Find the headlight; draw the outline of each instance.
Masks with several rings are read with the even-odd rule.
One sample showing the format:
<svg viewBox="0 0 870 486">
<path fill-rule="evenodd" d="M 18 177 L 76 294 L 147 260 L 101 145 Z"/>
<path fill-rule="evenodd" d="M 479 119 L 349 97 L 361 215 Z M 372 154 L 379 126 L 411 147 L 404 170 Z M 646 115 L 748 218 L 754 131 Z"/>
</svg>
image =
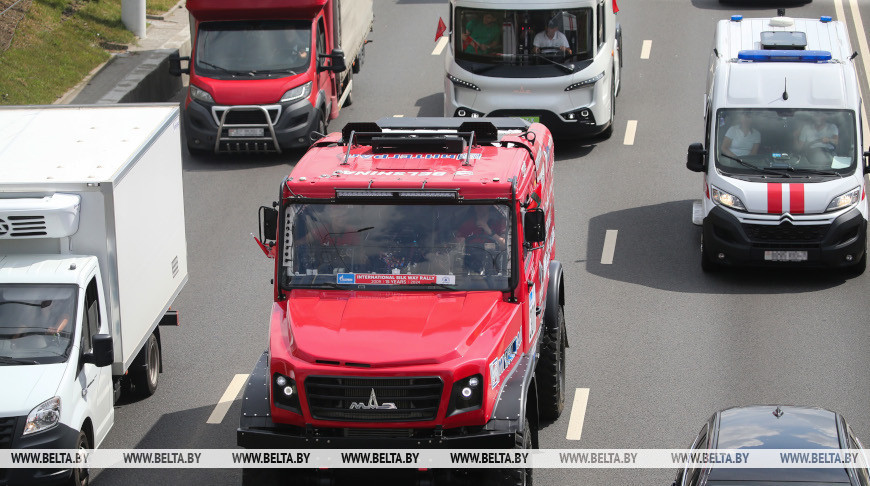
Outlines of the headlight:
<svg viewBox="0 0 870 486">
<path fill-rule="evenodd" d="M 825 211 L 834 211 L 854 205 L 859 201 L 860 195 L 860 187 L 856 187 L 848 192 L 837 197 L 832 200 L 827 207 Z"/>
<path fill-rule="evenodd" d="M 605 73 L 601 71 L 601 73 L 593 77 L 583 81 L 569 85 L 564 91 L 569 91 L 592 85 L 603 78 Z"/>
<path fill-rule="evenodd" d="M 483 378 L 481 374 L 477 374 L 455 382 L 452 388 L 448 410 L 448 416 L 479 409 L 482 405 L 483 395 L 483 388 L 482 384 Z"/>
<path fill-rule="evenodd" d="M 292 89 L 284 93 L 280 100 L 282 102 L 290 102 L 306 98 L 310 95 L 312 86 L 312 82 L 309 82 L 302 85 Z"/>
<path fill-rule="evenodd" d="M 54 397 L 42 403 L 36 407 L 29 413 L 24 429 L 23 435 L 27 435 L 47 430 L 53 428 L 59 423 L 61 402 L 59 397 Z"/>
<path fill-rule="evenodd" d="M 454 85 L 471 89 L 477 91 L 481 91 L 479 87 L 472 83 L 463 80 L 449 74 L 448 73 L 447 77 Z"/>
<path fill-rule="evenodd" d="M 739 198 L 731 194 L 721 190 L 711 185 L 711 198 L 713 202 L 719 205 L 742 211 L 746 211 L 745 206 Z"/>
<path fill-rule="evenodd" d="M 214 103 L 214 99 L 209 93 L 204 90 L 193 85 L 190 85 L 190 95 L 193 99 L 209 103 Z"/>
<path fill-rule="evenodd" d="M 292 411 L 297 413 L 301 413 L 297 387 L 294 379 L 275 373 L 273 376 L 272 397 L 276 405 L 280 408 Z"/>
</svg>

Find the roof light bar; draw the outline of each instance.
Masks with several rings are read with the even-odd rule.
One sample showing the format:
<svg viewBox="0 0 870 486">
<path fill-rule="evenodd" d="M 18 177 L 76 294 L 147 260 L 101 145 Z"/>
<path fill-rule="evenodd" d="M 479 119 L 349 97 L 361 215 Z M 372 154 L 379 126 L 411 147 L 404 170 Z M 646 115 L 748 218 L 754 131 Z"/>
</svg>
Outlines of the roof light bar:
<svg viewBox="0 0 870 486">
<path fill-rule="evenodd" d="M 743 16 L 741 15 L 732 15 L 731 17 L 731 21 L 734 22 L 739 22 L 743 20 Z"/>
<path fill-rule="evenodd" d="M 820 18 L 820 22 L 824 23 L 828 23 L 832 21 L 833 20 L 831 16 L 821 16 Z"/>
<path fill-rule="evenodd" d="M 788 50 L 743 50 L 738 53 L 738 59 L 743 61 L 766 62 L 823 62 L 832 60 L 832 55 L 829 51 L 811 50 L 804 51 Z"/>
<path fill-rule="evenodd" d="M 457 191 L 438 191 L 395 189 L 388 189 L 368 190 L 362 189 L 358 190 L 346 189 L 336 189 L 336 198 L 369 199 L 394 199 L 398 198 L 405 199 L 458 199 L 458 195 Z"/>
</svg>

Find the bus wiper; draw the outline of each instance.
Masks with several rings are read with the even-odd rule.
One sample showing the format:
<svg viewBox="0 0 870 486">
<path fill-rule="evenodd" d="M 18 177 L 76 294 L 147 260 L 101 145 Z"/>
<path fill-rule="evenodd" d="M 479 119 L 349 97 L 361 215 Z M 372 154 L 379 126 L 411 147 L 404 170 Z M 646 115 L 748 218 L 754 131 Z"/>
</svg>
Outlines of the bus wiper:
<svg viewBox="0 0 870 486">
<path fill-rule="evenodd" d="M 744 161 L 736 157 L 731 156 L 720 152 L 720 155 L 729 159 L 733 160 L 746 167 L 762 173 L 765 173 L 787 178 L 791 177 L 789 174 L 781 172 L 777 172 L 773 170 L 755 166 Z"/>
<path fill-rule="evenodd" d="M 550 59 L 546 57 L 536 53 L 534 53 L 533 56 L 539 59 L 542 59 L 555 65 L 561 68 L 570 74 L 574 72 L 574 64 L 569 65 L 565 65 Z"/>
<path fill-rule="evenodd" d="M 0 356 L 0 365 L 35 365 L 40 363 L 34 360 L 30 360 L 13 358 L 5 356 Z"/>
<path fill-rule="evenodd" d="M 249 72 L 234 71 L 227 68 L 210 63 L 206 61 L 199 60 L 198 62 L 204 65 L 218 70 L 232 75 L 243 76 L 251 75 L 251 73 Z"/>
</svg>

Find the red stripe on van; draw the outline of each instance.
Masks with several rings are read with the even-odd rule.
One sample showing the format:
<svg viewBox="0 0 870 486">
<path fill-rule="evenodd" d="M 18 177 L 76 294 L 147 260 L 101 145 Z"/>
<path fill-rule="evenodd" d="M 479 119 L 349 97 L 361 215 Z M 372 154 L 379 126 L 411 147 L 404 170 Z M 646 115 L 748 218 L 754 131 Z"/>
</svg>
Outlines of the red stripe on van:
<svg viewBox="0 0 870 486">
<path fill-rule="evenodd" d="M 790 208 L 789 212 L 792 214 L 803 214 L 805 210 L 804 184 L 789 184 L 790 192 Z"/>
<path fill-rule="evenodd" d="M 768 214 L 782 214 L 783 202 L 782 204 L 783 197 L 782 184 L 778 183 L 768 183 Z"/>
</svg>

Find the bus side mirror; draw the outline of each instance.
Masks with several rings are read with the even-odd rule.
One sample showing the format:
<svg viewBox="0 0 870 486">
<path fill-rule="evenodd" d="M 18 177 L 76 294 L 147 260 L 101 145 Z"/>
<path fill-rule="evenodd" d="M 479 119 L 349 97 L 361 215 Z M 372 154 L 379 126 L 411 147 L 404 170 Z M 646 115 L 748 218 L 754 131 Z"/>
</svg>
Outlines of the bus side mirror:
<svg viewBox="0 0 870 486">
<path fill-rule="evenodd" d="M 524 235 L 525 242 L 533 245 L 543 243 L 546 239 L 545 212 L 540 208 L 536 208 L 526 212 L 523 219 Z"/>
<path fill-rule="evenodd" d="M 688 150 L 686 166 L 689 170 L 696 172 L 706 172 L 705 156 L 708 154 L 704 149 L 703 144 L 699 143 L 694 143 L 689 146 Z"/>
<path fill-rule="evenodd" d="M 113 340 L 111 336 L 107 334 L 97 334 L 92 337 L 92 348 L 91 352 L 85 353 L 82 357 L 82 363 L 91 363 L 98 367 L 103 367 L 112 365 L 114 360 L 113 349 Z"/>
<path fill-rule="evenodd" d="M 189 74 L 189 65 L 190 57 L 188 56 L 181 57 L 178 53 L 174 53 L 169 56 L 168 60 L 169 64 L 169 73 L 174 76 L 179 76 L 182 74 Z M 188 62 L 188 66 L 182 70 L 181 65 L 182 60 Z"/>
<path fill-rule="evenodd" d="M 260 241 L 264 243 L 277 241 L 278 210 L 273 207 L 261 206 L 259 212 Z"/>
</svg>

